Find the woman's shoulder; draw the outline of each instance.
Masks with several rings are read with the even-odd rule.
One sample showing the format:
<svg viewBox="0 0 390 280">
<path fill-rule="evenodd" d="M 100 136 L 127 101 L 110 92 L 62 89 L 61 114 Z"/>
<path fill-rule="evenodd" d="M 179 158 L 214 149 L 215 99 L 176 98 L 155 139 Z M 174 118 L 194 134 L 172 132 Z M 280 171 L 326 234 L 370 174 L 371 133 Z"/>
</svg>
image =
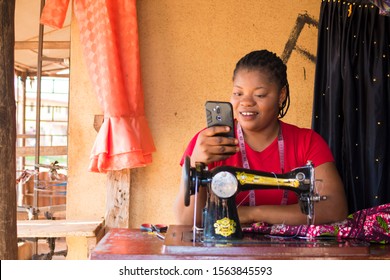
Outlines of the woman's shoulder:
<svg viewBox="0 0 390 280">
<path fill-rule="evenodd" d="M 321 145 L 319 146 L 327 145 L 325 141 L 322 136 L 310 128 L 305 128 L 299 127 L 295 125 L 283 122 L 281 122 L 283 137 L 289 140 L 294 142 L 292 143 L 300 143 L 300 145 Z"/>
<path fill-rule="evenodd" d="M 286 141 L 289 147 L 294 147 L 298 155 L 305 161 L 308 159 L 313 161 L 317 166 L 325 162 L 334 161 L 332 153 L 328 145 L 322 136 L 316 132 L 312 129 L 308 128 L 302 128 L 295 125 L 290 124 L 286 123 L 282 123 L 282 127 L 283 137 Z"/>
<path fill-rule="evenodd" d="M 307 128 L 299 127 L 295 125 L 281 121 L 280 121 L 282 129 L 282 132 L 288 134 L 296 134 L 300 135 L 305 134 L 311 134 L 316 132 L 310 128 Z"/>
</svg>

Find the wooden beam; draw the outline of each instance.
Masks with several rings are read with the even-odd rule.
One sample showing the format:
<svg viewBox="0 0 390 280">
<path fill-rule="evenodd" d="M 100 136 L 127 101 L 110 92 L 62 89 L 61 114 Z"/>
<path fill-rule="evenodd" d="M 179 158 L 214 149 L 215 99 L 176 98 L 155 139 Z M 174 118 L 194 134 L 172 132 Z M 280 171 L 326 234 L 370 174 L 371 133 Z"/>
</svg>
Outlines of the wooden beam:
<svg viewBox="0 0 390 280">
<path fill-rule="evenodd" d="M 67 146 L 41 146 L 40 149 L 40 155 L 43 156 L 50 156 L 63 155 L 67 155 Z M 16 147 L 16 157 L 36 156 L 35 155 L 35 147 Z"/>
<path fill-rule="evenodd" d="M 15 0 L 0 0 L 0 96 L 0 186 L 0 199 L 1 203 L 0 212 L 0 260 L 16 260 L 18 257 L 17 232 L 17 226 L 16 222 L 17 218 L 16 207 L 16 190 L 15 186 L 16 178 L 16 160 L 15 156 L 16 136 L 16 110 L 14 84 L 14 42 L 15 30 L 14 26 L 15 10 Z"/>
<path fill-rule="evenodd" d="M 129 210 L 130 204 L 130 190 L 131 174 L 130 169 L 124 169 L 117 171 L 112 171 L 108 172 L 107 189 L 106 212 L 105 221 L 107 230 L 114 228 L 128 228 L 130 220 Z"/>
<path fill-rule="evenodd" d="M 95 132 L 99 132 L 100 128 L 102 125 L 104 121 L 104 115 L 95 115 L 94 118 L 94 125 L 93 123 L 94 129 L 97 131 Z"/>
<path fill-rule="evenodd" d="M 43 42 L 43 49 L 70 49 L 70 41 L 45 41 L 47 42 Z M 22 50 L 31 49 L 35 50 L 38 49 L 38 41 L 16 41 L 15 44 L 14 49 L 17 50 Z"/>
<path fill-rule="evenodd" d="M 30 138 L 34 138 L 37 136 L 34 134 L 17 134 L 17 138 L 20 139 L 18 138 L 25 139 Z"/>
</svg>

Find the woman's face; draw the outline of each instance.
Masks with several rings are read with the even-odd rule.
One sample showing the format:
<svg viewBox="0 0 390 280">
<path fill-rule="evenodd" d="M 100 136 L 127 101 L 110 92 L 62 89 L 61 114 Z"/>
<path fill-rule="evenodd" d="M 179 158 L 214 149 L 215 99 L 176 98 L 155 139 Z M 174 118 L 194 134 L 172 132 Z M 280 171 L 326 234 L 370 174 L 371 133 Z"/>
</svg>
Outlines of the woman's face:
<svg viewBox="0 0 390 280">
<path fill-rule="evenodd" d="M 280 91 L 277 84 L 270 79 L 268 73 L 257 70 L 252 70 L 242 69 L 237 72 L 233 82 L 233 89 L 232 96 L 230 101 L 233 106 L 235 117 L 244 130 L 260 131 L 271 125 L 274 125 L 278 119 L 279 110 L 279 106 L 285 98 L 286 91 L 284 86 Z"/>
</svg>

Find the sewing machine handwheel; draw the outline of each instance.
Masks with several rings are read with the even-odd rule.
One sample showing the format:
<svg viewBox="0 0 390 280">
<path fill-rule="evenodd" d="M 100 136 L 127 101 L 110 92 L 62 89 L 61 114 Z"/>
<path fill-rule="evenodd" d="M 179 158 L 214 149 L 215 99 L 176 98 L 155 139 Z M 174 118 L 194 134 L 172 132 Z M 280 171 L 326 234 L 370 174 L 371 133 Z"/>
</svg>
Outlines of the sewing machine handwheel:
<svg viewBox="0 0 390 280">
<path fill-rule="evenodd" d="M 185 158 L 184 165 L 182 171 L 182 177 L 184 181 L 185 192 L 184 197 L 184 202 L 185 206 L 189 206 L 190 204 L 191 189 L 190 178 L 190 159 L 188 156 Z"/>
</svg>

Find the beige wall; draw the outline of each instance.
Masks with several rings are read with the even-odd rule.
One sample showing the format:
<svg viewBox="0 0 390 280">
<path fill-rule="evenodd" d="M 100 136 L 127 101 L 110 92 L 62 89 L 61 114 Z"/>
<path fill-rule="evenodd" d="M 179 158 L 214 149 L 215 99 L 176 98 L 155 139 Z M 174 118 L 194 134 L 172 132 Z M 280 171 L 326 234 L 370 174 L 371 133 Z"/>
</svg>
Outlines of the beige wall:
<svg viewBox="0 0 390 280">
<path fill-rule="evenodd" d="M 232 71 L 237 60 L 246 53 L 253 50 L 266 48 L 281 55 L 296 23 L 297 16 L 304 13 L 318 21 L 320 1 L 306 0 L 292 0 L 270 1 L 248 0 L 243 1 L 229 0 L 137 0 L 142 73 L 145 96 L 146 113 L 157 150 L 153 155 L 153 164 L 145 168 L 133 169 L 131 173 L 130 227 L 137 227 L 143 222 L 174 224 L 172 207 L 179 183 L 181 171 L 179 163 L 182 154 L 188 142 L 195 132 L 204 127 L 205 121 L 203 106 L 206 100 L 229 100 L 230 96 Z M 106 174 L 88 173 L 89 155 L 96 136 L 93 126 L 94 115 L 101 112 L 87 74 L 79 43 L 77 23 L 73 19 L 72 26 L 71 73 L 69 135 L 69 168 L 68 207 L 67 214 L 68 218 L 96 218 L 104 216 L 106 191 Z M 284 120 L 305 127 L 310 127 L 314 73 L 314 63 L 300 53 L 294 50 L 287 64 L 291 96 L 291 108 Z M 315 55 L 317 42 L 317 27 L 305 25 L 297 41 L 297 46 Z"/>
</svg>

